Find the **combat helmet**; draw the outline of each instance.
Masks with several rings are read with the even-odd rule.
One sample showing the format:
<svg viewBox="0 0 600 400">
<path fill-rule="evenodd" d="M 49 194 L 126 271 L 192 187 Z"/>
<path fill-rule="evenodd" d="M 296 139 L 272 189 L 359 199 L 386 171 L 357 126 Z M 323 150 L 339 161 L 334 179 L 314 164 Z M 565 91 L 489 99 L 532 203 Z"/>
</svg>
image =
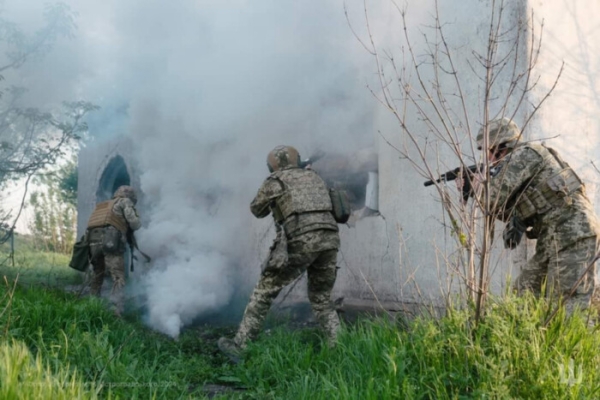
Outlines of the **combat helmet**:
<svg viewBox="0 0 600 400">
<path fill-rule="evenodd" d="M 280 170 L 291 167 L 299 167 L 301 158 L 298 152 L 294 147 L 290 146 L 277 146 L 268 154 L 267 161 L 267 165 L 270 172 L 274 172 Z"/>
<path fill-rule="evenodd" d="M 130 186 L 124 185 L 118 188 L 115 192 L 113 196 L 113 198 L 129 198 L 135 205 L 137 202 L 137 196 L 134 188 Z"/>
<path fill-rule="evenodd" d="M 516 124 L 508 118 L 504 117 L 505 118 L 490 121 L 488 126 L 489 134 L 488 148 L 490 148 L 504 144 L 507 148 L 515 148 L 521 135 L 520 130 Z M 484 126 L 479 131 L 476 140 L 478 150 L 482 150 L 484 143 Z"/>
</svg>

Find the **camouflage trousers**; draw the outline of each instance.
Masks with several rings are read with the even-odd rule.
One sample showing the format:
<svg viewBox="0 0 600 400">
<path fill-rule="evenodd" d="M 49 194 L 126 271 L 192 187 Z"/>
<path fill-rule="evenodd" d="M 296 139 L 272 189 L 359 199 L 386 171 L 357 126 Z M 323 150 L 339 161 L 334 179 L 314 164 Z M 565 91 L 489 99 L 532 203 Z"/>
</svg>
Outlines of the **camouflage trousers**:
<svg viewBox="0 0 600 400">
<path fill-rule="evenodd" d="M 314 313 L 327 335 L 330 346 L 335 345 L 337 334 L 340 324 L 338 316 L 331 302 L 331 293 L 336 279 L 337 271 L 336 263 L 338 249 L 306 253 L 290 253 L 288 264 L 281 268 L 275 270 L 265 269 L 262 273 L 258 283 L 255 287 L 234 340 L 237 345 L 244 348 L 249 340 L 253 340 L 261 330 L 265 318 L 273 301 L 284 287 L 296 280 L 306 269 L 308 282 L 308 296 Z"/>
<path fill-rule="evenodd" d="M 514 287 L 520 292 L 528 289 L 538 296 L 545 281 L 547 286 L 546 291 L 549 295 L 557 296 L 568 295 L 572 287 L 588 268 L 590 262 L 598 252 L 598 241 L 596 237 L 590 237 L 579 241 L 559 251 L 550 249 L 537 252 L 527 264 L 515 282 Z M 592 303 L 596 303 L 596 298 L 599 294 L 595 264 L 587 273 L 573 295 L 564 301 L 565 309 L 569 315 L 573 312 L 574 308 L 587 309 Z"/>
<path fill-rule="evenodd" d="M 90 242 L 91 261 L 93 268 L 93 272 L 90 285 L 90 293 L 95 296 L 101 297 L 101 290 L 107 269 L 113 282 L 110 298 L 115 314 L 121 315 L 124 309 L 124 298 L 125 276 L 124 256 L 123 253 L 109 254 L 104 252 L 102 242 L 98 242 L 92 235 Z"/>
</svg>

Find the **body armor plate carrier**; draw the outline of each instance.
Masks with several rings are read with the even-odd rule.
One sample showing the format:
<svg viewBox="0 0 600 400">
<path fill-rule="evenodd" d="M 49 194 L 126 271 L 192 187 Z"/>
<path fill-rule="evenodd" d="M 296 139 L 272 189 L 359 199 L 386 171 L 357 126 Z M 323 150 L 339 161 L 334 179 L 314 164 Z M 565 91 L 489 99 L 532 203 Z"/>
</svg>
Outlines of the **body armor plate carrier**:
<svg viewBox="0 0 600 400">
<path fill-rule="evenodd" d="M 529 146 L 543 157 L 543 168 L 541 173 L 547 176 L 537 183 L 531 182 L 518 196 L 518 200 L 516 206 L 516 213 L 523 221 L 537 214 L 544 214 L 552 209 L 567 206 L 572 203 L 572 195 L 579 189 L 583 190 L 584 185 L 579 177 L 573 170 L 553 149 L 542 146 Z"/>
<path fill-rule="evenodd" d="M 87 228 L 89 229 L 108 226 L 112 226 L 124 234 L 126 234 L 128 227 L 126 220 L 121 216 L 115 213 L 113 210 L 114 205 L 118 199 L 106 201 L 98 204 L 89 219 Z"/>
<path fill-rule="evenodd" d="M 293 214 L 323 211 L 332 211 L 332 205 L 327 187 L 323 181 L 314 171 L 310 171 L 299 169 L 288 169 L 276 174 L 276 178 L 283 183 L 284 189 L 284 194 L 275 201 L 281 213 L 281 217 L 285 219 Z"/>
</svg>

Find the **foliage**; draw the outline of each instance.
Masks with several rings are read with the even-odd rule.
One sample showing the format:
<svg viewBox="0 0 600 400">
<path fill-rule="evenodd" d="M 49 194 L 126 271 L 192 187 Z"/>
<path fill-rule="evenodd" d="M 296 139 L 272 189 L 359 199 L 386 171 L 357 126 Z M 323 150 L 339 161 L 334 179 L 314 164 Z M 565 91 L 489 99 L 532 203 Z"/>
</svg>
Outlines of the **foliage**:
<svg viewBox="0 0 600 400">
<path fill-rule="evenodd" d="M 62 201 L 70 204 L 76 207 L 77 203 L 78 174 L 77 161 L 76 156 L 58 170 L 57 175 L 59 193 Z"/>
<path fill-rule="evenodd" d="M 86 388 L 97 387 L 102 398 L 151 398 L 170 399 L 202 397 L 199 391 L 199 385 L 206 381 L 217 381 L 219 376 L 231 374 L 231 367 L 225 364 L 222 356 L 216 353 L 215 339 L 211 336 L 210 343 L 200 337 L 193 331 L 186 331 L 177 342 L 157 333 L 149 331 L 138 321 L 124 321 L 115 317 L 107 308 L 103 302 L 93 298 L 78 299 L 75 295 L 59 291 L 32 287 L 27 289 L 17 286 L 14 290 L 7 288 L 12 297 L 6 296 L 0 303 L 0 340 L 10 344 L 14 340 L 25 343 L 32 353 L 48 366 L 51 373 L 84 382 Z M 17 363 L 15 359 L 6 363 Z"/>
<path fill-rule="evenodd" d="M 76 169 L 73 161 L 62 167 L 56 172 L 43 175 L 38 178 L 43 189 L 35 191 L 30 195 L 29 206 L 33 209 L 34 217 L 29 227 L 35 239 L 38 249 L 65 254 L 70 254 L 74 243 L 77 228 L 76 211 L 76 189 L 71 186 L 74 180 L 76 185 Z"/>
<path fill-rule="evenodd" d="M 26 179 L 26 188 L 32 176 L 50 165 L 54 165 L 87 130 L 87 125 L 84 121 L 86 115 L 98 107 L 86 101 L 64 102 L 62 108 L 49 111 L 31 107 L 25 100 L 26 89 L 8 85 L 5 89 L 0 91 L 0 187 L 4 186 L 8 181 Z M 74 14 L 67 5 L 60 3 L 47 6 L 44 16 L 46 24 L 34 34 L 27 34 L 16 24 L 0 16 L 0 43 L 6 50 L 0 60 L 0 74 L 16 69 L 32 59 L 40 58 L 50 51 L 57 40 L 72 36 L 76 28 Z M 0 223 L 12 219 L 11 225 L 13 229 L 21 213 L 22 207 L 16 215 L 0 214 Z M 7 239 L 6 235 L 0 242 Z"/>
<path fill-rule="evenodd" d="M 600 391 L 599 353 L 600 335 L 587 327 L 586 315 L 579 313 L 568 319 L 562 310 L 545 329 L 542 324 L 552 309 L 547 302 L 529 297 L 519 298 L 508 295 L 501 299 L 490 298 L 485 318 L 475 325 L 471 310 L 450 308 L 449 314 L 441 318 L 420 317 L 410 322 L 399 318 L 363 319 L 342 329 L 337 348 L 330 349 L 319 330 L 312 328 L 291 331 L 281 326 L 266 332 L 244 352 L 244 362 L 234 367 L 216 350 L 216 340 L 221 334 L 232 335 L 231 331 L 213 328 L 191 329 L 184 331 L 178 341 L 148 330 L 133 315 L 124 320 L 114 317 L 104 302 L 87 298 L 79 299 L 72 294 L 36 287 L 14 287 L 7 281 L 0 294 L 0 351 L 8 351 L 4 363 L 14 370 L 26 358 L 39 377 L 38 382 L 70 382 L 65 389 L 79 390 L 83 383 L 85 390 L 80 398 L 94 397 L 94 388 L 100 398 L 201 398 L 206 394 L 201 390 L 204 384 L 213 383 L 239 389 L 223 393 L 221 398 L 262 399 L 383 399 L 542 398 L 597 398 Z M 29 356 L 19 343 L 25 344 L 33 355 Z M 14 386 L 14 380 L 0 379 Z"/>
<path fill-rule="evenodd" d="M 439 320 L 421 317 L 408 324 L 402 321 L 378 320 L 364 320 L 344 331 L 336 348 L 330 349 L 311 331 L 300 331 L 293 334 L 280 330 L 250 347 L 244 364 L 238 367 L 235 375 L 249 390 L 253 398 L 334 399 L 405 399 L 530 398 L 565 399 L 598 398 L 600 391 L 600 372 L 597 367 L 600 358 L 597 349 L 600 344 L 600 335 L 595 331 L 591 334 L 582 313 L 568 320 L 562 312 L 546 329 L 541 326 L 551 307 L 544 301 L 537 301 L 531 297 L 523 298 L 508 297 L 501 300 L 491 299 L 487 317 L 477 326 L 471 318 L 472 310 L 455 310 Z"/>
<path fill-rule="evenodd" d="M 22 342 L 14 341 L 11 342 L 0 343 L 0 398 L 8 400 L 25 399 L 55 399 L 60 400 L 83 399 L 96 399 L 97 397 L 92 387 L 87 388 L 76 374 L 70 374 L 67 368 L 61 368 L 54 374 L 44 364 L 39 356 L 33 357 L 27 347 Z"/>
<path fill-rule="evenodd" d="M 68 267 L 70 256 L 51 252 L 44 252 L 37 250 L 37 244 L 34 237 L 16 234 L 14 246 L 15 250 L 14 255 L 14 267 L 9 261 L 9 256 L 11 251 L 9 243 L 0 244 L 0 278 L 5 276 L 10 280 L 18 279 L 19 283 L 28 285 L 41 285 L 54 287 L 81 283 L 82 279 L 82 274 Z"/>
</svg>

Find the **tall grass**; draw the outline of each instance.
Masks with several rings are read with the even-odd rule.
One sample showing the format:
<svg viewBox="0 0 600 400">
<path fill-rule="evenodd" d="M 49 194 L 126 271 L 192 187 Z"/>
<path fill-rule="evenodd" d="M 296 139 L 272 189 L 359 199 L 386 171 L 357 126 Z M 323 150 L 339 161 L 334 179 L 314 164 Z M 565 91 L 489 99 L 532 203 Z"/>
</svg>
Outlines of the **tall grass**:
<svg viewBox="0 0 600 400">
<path fill-rule="evenodd" d="M 469 311 L 454 311 L 440 320 L 418 319 L 408 325 L 382 320 L 364 320 L 341 333 L 339 345 L 333 349 L 320 345 L 311 345 L 314 334 L 303 332 L 290 333 L 280 330 L 271 337 L 251 346 L 244 365 L 237 370 L 237 376 L 252 392 L 256 398 L 323 399 L 434 399 L 492 398 L 497 399 L 534 398 L 600 398 L 600 336 L 595 332 L 590 332 L 584 316 L 579 314 L 568 320 L 562 313 L 546 329 L 541 326 L 550 309 L 546 303 L 532 298 L 515 298 L 510 296 L 492 304 L 484 321 L 476 328 L 471 324 Z"/>
<path fill-rule="evenodd" d="M 364 319 L 342 329 L 337 347 L 329 349 L 318 329 L 290 330 L 280 325 L 249 346 L 240 365 L 231 366 L 216 348 L 216 340 L 223 332 L 217 328 L 189 329 L 176 341 L 148 329 L 133 315 L 122 321 L 114 316 L 103 301 L 92 298 L 79 299 L 74 295 L 53 288 L 28 285 L 14 287 L 10 283 L 0 285 L 0 399 L 61 398 L 181 399 L 206 397 L 201 387 L 207 383 L 230 385 L 246 390 L 225 393 L 220 398 L 291 399 L 431 399 L 600 398 L 600 333 L 587 327 L 586 315 L 579 313 L 568 319 L 561 310 L 546 328 L 543 324 L 552 309 L 546 301 L 528 297 L 518 298 L 509 294 L 500 298 L 490 298 L 484 319 L 476 327 L 472 320 L 473 310 L 452 309 L 440 319 L 422 317 L 409 322 L 401 319 Z M 36 272 L 35 261 L 31 259 L 32 271 Z"/>
<path fill-rule="evenodd" d="M 93 385 L 102 398 L 161 398 L 173 399 L 202 397 L 201 386 L 205 381 L 217 381 L 230 367 L 224 363 L 224 357 L 216 354 L 216 346 L 212 338 L 209 342 L 198 337 L 195 331 L 188 331 L 177 341 L 146 329 L 138 320 L 125 321 L 117 318 L 108 310 L 104 302 L 94 299 L 78 299 L 73 295 L 55 290 L 17 287 L 12 298 L 12 303 L 0 317 L 0 334 L 5 344 L 17 340 L 25 344 L 52 373 L 64 377 L 75 377 L 87 387 Z M 0 305 L 0 314 L 6 305 L 9 297 L 5 296 L 4 304 Z"/>
<path fill-rule="evenodd" d="M 71 256 L 59 253 L 39 251 L 35 248 L 30 237 L 21 235 L 16 235 L 14 249 L 14 266 L 9 258 L 10 250 L 10 244 L 6 243 L 0 246 L 0 277 L 4 276 L 13 281 L 18 275 L 20 284 L 34 285 L 57 286 L 71 285 L 81 283 L 83 278 L 83 274 L 68 267 Z"/>
<path fill-rule="evenodd" d="M 21 342 L 14 341 L 10 343 L 0 343 L 0 398 L 5 400 L 28 399 L 44 399 L 63 400 L 82 399 L 96 400 L 97 396 L 93 384 L 86 386 L 76 373 L 69 373 L 68 368 L 64 368 L 54 374 L 43 362 L 40 356 L 34 357 L 26 346 Z"/>
</svg>

